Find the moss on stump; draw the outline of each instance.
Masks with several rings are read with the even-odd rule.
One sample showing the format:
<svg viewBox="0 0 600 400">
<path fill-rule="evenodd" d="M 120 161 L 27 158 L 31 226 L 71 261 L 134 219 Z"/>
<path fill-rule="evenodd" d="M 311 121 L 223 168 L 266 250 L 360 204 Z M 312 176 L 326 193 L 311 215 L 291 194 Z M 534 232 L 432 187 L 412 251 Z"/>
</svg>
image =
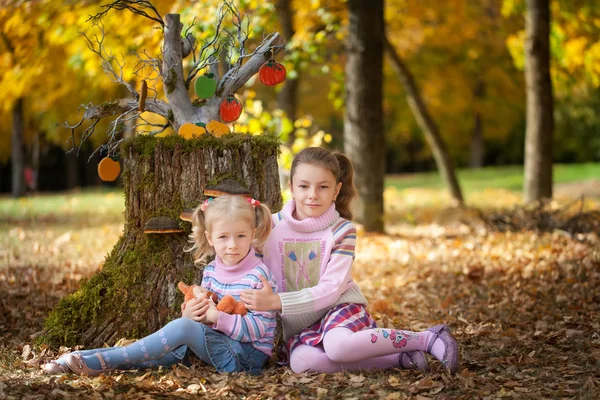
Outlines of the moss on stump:
<svg viewBox="0 0 600 400">
<path fill-rule="evenodd" d="M 184 298 L 175 286 L 179 280 L 189 283 L 201 281 L 202 270 L 194 265 L 190 254 L 184 251 L 191 225 L 178 217 L 183 209 L 198 206 L 204 187 L 226 178 L 233 178 L 245 184 L 256 198 L 276 211 L 282 206 L 277 163 L 279 144 L 278 139 L 270 135 L 252 136 L 233 133 L 217 139 L 209 134 L 189 141 L 174 135 L 163 138 L 138 136 L 124 142 L 122 147 L 124 192 L 126 204 L 124 232 L 98 272 L 89 279 L 82 282 L 79 290 L 61 300 L 46 320 L 44 332 L 39 341 L 53 346 L 82 344 L 87 347 L 98 347 L 107 344 L 111 345 L 121 338 L 139 338 L 156 330 L 180 314 L 179 306 Z M 184 233 L 144 234 L 143 227 L 146 221 L 153 216 L 167 216 L 179 221 Z"/>
</svg>

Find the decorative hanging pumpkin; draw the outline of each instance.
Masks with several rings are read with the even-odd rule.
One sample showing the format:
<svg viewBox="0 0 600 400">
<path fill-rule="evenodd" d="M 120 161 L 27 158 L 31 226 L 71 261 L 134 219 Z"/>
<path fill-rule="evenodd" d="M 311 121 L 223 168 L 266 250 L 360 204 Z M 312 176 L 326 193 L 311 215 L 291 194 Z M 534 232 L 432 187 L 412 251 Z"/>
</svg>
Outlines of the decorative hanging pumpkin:
<svg viewBox="0 0 600 400">
<path fill-rule="evenodd" d="M 98 174 L 101 180 L 106 181 L 112 181 L 116 180 L 120 173 L 120 165 L 118 161 L 114 161 L 109 157 L 104 157 L 98 165 Z"/>
<path fill-rule="evenodd" d="M 229 122 L 236 121 L 239 117 L 243 109 L 242 103 L 233 95 L 229 95 L 221 102 L 220 107 L 220 119 L 224 122 Z"/>
<path fill-rule="evenodd" d="M 178 133 L 181 136 L 186 139 L 190 139 L 194 137 L 198 137 L 206 133 L 206 129 L 202 126 L 192 123 L 185 123 L 180 126 Z"/>
<path fill-rule="evenodd" d="M 259 78 L 262 83 L 268 86 L 272 86 L 284 81 L 286 77 L 286 70 L 284 66 L 273 59 L 271 59 L 261 66 L 259 70 Z"/>
<path fill-rule="evenodd" d="M 220 122 L 215 120 L 211 120 L 206 126 L 206 129 L 212 134 L 216 137 L 219 137 L 224 135 L 225 134 L 230 133 L 229 128 L 226 124 Z"/>
<path fill-rule="evenodd" d="M 214 78 L 213 80 L 214 74 L 210 73 L 204 75 L 197 78 L 194 85 L 195 92 L 198 98 L 202 99 L 206 99 L 212 97 L 216 90 L 217 86 L 217 82 Z"/>
</svg>

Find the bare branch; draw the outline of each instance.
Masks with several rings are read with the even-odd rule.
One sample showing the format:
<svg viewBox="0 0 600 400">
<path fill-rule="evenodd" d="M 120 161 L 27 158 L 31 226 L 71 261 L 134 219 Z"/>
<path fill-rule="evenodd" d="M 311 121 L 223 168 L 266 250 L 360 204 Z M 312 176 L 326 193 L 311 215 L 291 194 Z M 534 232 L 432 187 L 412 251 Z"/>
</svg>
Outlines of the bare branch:
<svg viewBox="0 0 600 400">
<path fill-rule="evenodd" d="M 92 24 L 100 29 L 100 36 L 94 34 L 94 40 L 90 39 L 84 32 L 78 32 L 88 41 L 88 47 L 91 51 L 99 56 L 102 61 L 101 65 L 105 73 L 115 82 L 121 84 L 127 88 L 127 89 L 132 95 L 137 96 L 137 93 L 134 87 L 123 79 L 124 60 L 119 61 L 115 56 L 105 51 L 104 46 L 105 33 L 103 23 L 96 21 Z M 112 63 L 116 63 L 119 68 L 119 73 L 115 72 Z"/>
<path fill-rule="evenodd" d="M 226 73 L 220 81 L 217 90 L 223 97 L 236 92 L 239 88 L 243 86 L 248 79 L 257 72 L 260 67 L 266 61 L 266 55 L 268 51 L 276 52 L 283 47 L 281 43 L 283 39 L 278 33 L 274 33 L 267 36 L 254 52 L 243 57 L 249 59 L 246 63 L 240 66 L 236 65 Z"/>
<path fill-rule="evenodd" d="M 186 87 L 189 87 L 191 84 L 191 82 L 195 77 L 199 71 L 207 67 L 210 67 L 212 72 L 215 74 L 215 80 L 218 80 L 218 73 L 214 73 L 218 68 L 212 68 L 218 66 L 218 58 L 221 53 L 221 48 L 218 44 L 215 48 L 214 52 L 209 55 L 206 59 L 200 63 L 197 63 L 194 71 L 190 70 L 190 71 L 186 80 Z"/>
<path fill-rule="evenodd" d="M 91 106 L 87 107 L 83 117 L 86 119 L 98 119 L 106 117 L 114 116 L 126 113 L 131 110 L 137 110 L 138 106 L 137 100 L 131 99 L 123 99 L 115 101 L 109 102 L 96 106 Z M 147 112 L 151 112 L 162 116 L 167 119 L 169 118 L 170 110 L 168 104 L 160 100 L 154 99 L 147 99 L 145 108 Z"/>
<path fill-rule="evenodd" d="M 190 69 L 186 81 L 186 86 L 189 87 L 190 83 L 199 71 L 209 65 L 205 60 L 209 60 L 211 56 L 217 55 L 216 58 L 218 58 L 220 47 L 219 45 L 214 46 L 217 42 L 220 35 L 220 31 L 224 20 L 229 11 L 225 6 L 225 2 L 219 9 L 215 34 L 213 38 L 202 46 L 196 58 L 195 51 L 194 54 L 194 63 Z M 215 49 L 212 54 L 205 56 L 205 52 L 209 47 L 214 47 Z"/>
<path fill-rule="evenodd" d="M 102 5 L 105 9 L 104 11 L 89 17 L 87 21 L 91 20 L 96 21 L 100 19 L 112 9 L 121 11 L 126 9 L 134 13 L 150 19 L 160 24 L 164 29 L 164 22 L 161 16 L 157 10 L 149 1 L 141 0 L 117 0 L 110 4 Z M 150 10 L 150 14 L 148 14 L 146 10 Z M 154 13 L 154 16 L 150 15 Z"/>
<path fill-rule="evenodd" d="M 159 133 L 164 132 L 168 127 L 172 125 L 170 121 L 167 120 L 164 124 L 157 124 L 151 123 L 142 117 L 141 116 L 138 118 L 145 122 L 144 124 L 139 124 L 134 127 L 135 128 L 147 126 L 157 127 L 161 128 L 156 130 L 151 131 L 147 131 L 146 134 L 151 135 L 155 135 Z"/>
</svg>

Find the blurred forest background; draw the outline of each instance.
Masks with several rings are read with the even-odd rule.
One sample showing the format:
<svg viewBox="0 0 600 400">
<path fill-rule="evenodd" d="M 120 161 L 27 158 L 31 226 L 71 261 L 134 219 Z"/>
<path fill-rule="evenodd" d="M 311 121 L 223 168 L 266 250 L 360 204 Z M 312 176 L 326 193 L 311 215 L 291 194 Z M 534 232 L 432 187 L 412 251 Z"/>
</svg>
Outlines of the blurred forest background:
<svg viewBox="0 0 600 400">
<path fill-rule="evenodd" d="M 524 66 L 525 0 L 446 0 L 388 0 L 385 4 L 385 33 L 394 51 L 410 71 L 457 168 L 523 164 L 526 123 Z M 90 140 L 74 152 L 66 153 L 72 146 L 71 131 L 63 126 L 81 120 L 84 111 L 81 106 L 125 97 L 129 94 L 104 73 L 100 60 L 90 49 L 82 33 L 93 39 L 100 28 L 86 21 L 105 2 L 88 0 L 73 2 L 37 1 L 9 1 L 0 14 L 0 75 L 2 94 L 0 105 L 0 192 L 11 192 L 11 173 L 15 168 L 22 170 L 23 190 L 55 191 L 101 184 L 96 171 L 102 152 L 91 153 L 108 139 L 104 133 L 110 121 L 101 120 Z M 265 32 L 279 31 L 288 41 L 285 52 L 276 56 L 289 71 L 286 83 L 275 90 L 260 84 L 255 76 L 238 94 L 244 100 L 245 110 L 233 129 L 256 134 L 269 130 L 282 137 L 281 166 L 288 164 L 292 153 L 310 144 L 343 148 L 343 136 L 345 40 L 348 27 L 348 10 L 345 1 L 325 0 L 297 1 L 289 0 L 263 1 L 241 0 L 235 4 L 250 20 L 250 42 L 259 42 Z M 553 155 L 554 163 L 587 163 L 600 161 L 600 4 L 581 0 L 552 0 L 550 40 L 555 123 Z M 385 58 L 383 95 L 386 174 L 405 173 L 435 170 L 432 152 L 407 103 L 405 90 L 389 58 Z M 123 79 L 137 88 L 141 82 L 139 64 L 144 54 L 159 55 L 162 35 L 151 27 L 148 20 L 132 13 L 108 13 L 102 21 L 113 68 L 123 65 Z M 221 1 L 190 2 L 161 0 L 153 2 L 162 15 L 174 9 L 181 13 L 185 31 L 194 22 L 191 29 L 200 43 L 215 33 L 214 17 Z M 156 82 L 159 99 L 164 95 L 160 82 Z M 87 120 L 76 133 L 81 136 Z M 145 116 L 157 124 L 157 116 Z"/>
<path fill-rule="evenodd" d="M 167 95 L 154 60 L 161 59 L 164 32 L 160 16 L 180 13 L 184 36 L 191 32 L 200 46 L 215 37 L 221 1 L 152 0 L 157 19 L 114 8 L 95 24 L 89 18 L 103 11 L 102 4 L 147 4 L 122 0 L 0 0 L 0 305 L 0 398 L 87 398 L 110 397 L 153 398 L 160 397 L 195 398 L 201 392 L 213 397 L 278 398 L 384 398 L 388 399 L 473 398 L 600 398 L 600 74 L 600 1 L 573 0 L 236 0 L 235 7 L 250 24 L 246 46 L 250 53 L 273 31 L 286 39 L 285 49 L 274 56 L 288 69 L 286 81 L 274 87 L 261 84 L 256 74 L 235 93 L 245 106 L 240 118 L 230 125 L 236 132 L 260 135 L 268 131 L 280 137 L 279 171 L 283 183 L 295 152 L 312 145 L 345 150 L 356 164 L 361 211 L 356 213 L 358 242 L 353 277 L 369 300 L 369 309 L 380 326 L 420 330 L 441 322 L 449 324 L 460 345 L 461 371 L 452 377 L 434 360 L 430 375 L 407 370 L 293 376 L 288 369 L 271 364 L 259 378 L 238 374 L 218 374 L 199 362 L 188 368 L 109 375 L 97 378 L 41 376 L 40 365 L 87 342 L 51 344 L 43 338 L 44 322 L 57 309 L 76 312 L 77 293 L 123 266 L 115 275 L 146 283 L 128 263 L 110 262 L 127 231 L 125 203 L 152 187 L 152 175 L 124 194 L 122 178 L 106 183 L 97 176 L 100 159 L 118 154 L 117 141 L 132 136 L 151 144 L 146 135 L 168 136 L 176 134 L 163 117 L 146 111 L 137 116 L 143 78 L 149 86 L 147 104 L 163 104 Z M 119 278 L 123 290 L 98 291 L 103 299 L 91 304 L 100 311 L 69 319 L 79 331 L 93 329 L 112 311 L 124 319 L 152 315 L 131 312 L 128 280 Z M 150 242 L 185 244 L 185 232 L 172 237 L 144 235 L 138 218 L 140 246 L 144 271 L 160 271 L 180 265 L 143 246 Z M 121 98 L 135 117 L 132 126 L 115 117 L 123 112 Z M 115 333 L 119 345 L 141 336 L 143 331 Z M 195 60 L 180 49 L 184 70 L 189 73 Z M 160 192 L 167 199 L 180 201 L 179 189 Z M 242 55 L 233 50 L 219 62 L 223 66 Z M 139 300 L 151 306 L 155 291 L 148 290 Z M 110 296 L 129 311 L 123 313 L 106 300 Z M 174 128 L 191 118 L 171 118 Z M 147 206 L 176 215 L 182 210 Z M 166 162 L 156 164 L 164 169 L 180 167 Z M 88 113 L 107 117 L 96 120 L 85 118 Z M 177 137 L 162 142 L 188 143 Z M 464 197 L 467 207 L 454 207 Z M 275 179 L 268 181 L 280 195 Z M 540 139 L 529 146 L 529 136 Z M 531 202 L 551 196 L 552 201 Z"/>
</svg>

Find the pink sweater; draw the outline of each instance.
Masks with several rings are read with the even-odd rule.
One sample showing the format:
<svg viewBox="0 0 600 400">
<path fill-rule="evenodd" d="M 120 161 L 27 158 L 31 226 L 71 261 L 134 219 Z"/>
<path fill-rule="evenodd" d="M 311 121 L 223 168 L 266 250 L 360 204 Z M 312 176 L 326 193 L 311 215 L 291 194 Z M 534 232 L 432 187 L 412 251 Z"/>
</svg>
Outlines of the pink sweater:
<svg viewBox="0 0 600 400">
<path fill-rule="evenodd" d="M 323 214 L 319 217 L 300 220 L 293 218 L 296 203 L 292 200 L 284 206 L 281 212 L 273 215 L 273 229 L 263 249 L 263 260 L 274 276 L 282 305 L 281 313 L 284 339 L 294 336 L 317 321 L 332 308 L 338 304 L 349 303 L 367 304 L 366 299 L 351 277 L 351 268 L 353 263 L 356 238 L 356 228 L 352 222 L 340 217 L 334 204 Z"/>
<path fill-rule="evenodd" d="M 201 286 L 217 294 L 219 299 L 228 294 L 233 296 L 238 302 L 241 291 L 248 289 L 261 289 L 263 285 L 259 278 L 264 277 L 268 280 L 272 288 L 275 289 L 275 283 L 268 269 L 255 255 L 255 250 L 251 248 L 249 254 L 238 264 L 234 266 L 224 265 L 219 257 L 204 268 Z M 270 357 L 272 353 L 276 323 L 275 312 L 255 312 L 249 311 L 245 316 L 235 315 L 219 312 L 219 319 L 213 328 L 240 342 L 249 342 L 256 348 Z"/>
</svg>

